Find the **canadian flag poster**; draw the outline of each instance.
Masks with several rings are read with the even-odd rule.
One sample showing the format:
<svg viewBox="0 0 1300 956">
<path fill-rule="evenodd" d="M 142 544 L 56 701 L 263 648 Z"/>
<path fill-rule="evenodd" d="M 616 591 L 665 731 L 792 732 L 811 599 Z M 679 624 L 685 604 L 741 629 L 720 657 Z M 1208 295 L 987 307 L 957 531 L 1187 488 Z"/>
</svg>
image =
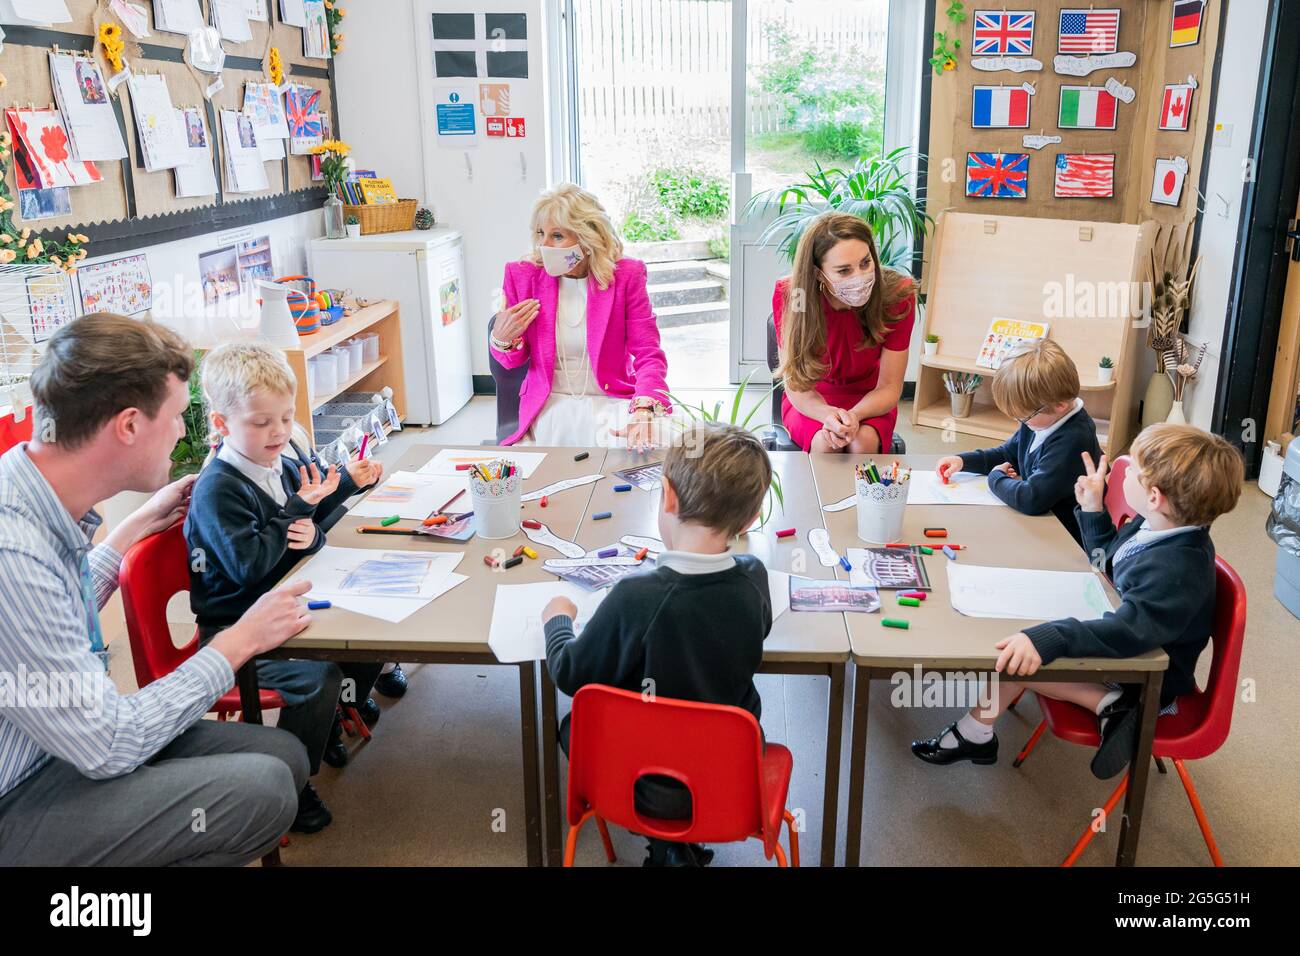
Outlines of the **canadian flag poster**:
<svg viewBox="0 0 1300 956">
<path fill-rule="evenodd" d="M 1184 169 L 1175 161 L 1168 159 L 1156 159 L 1155 170 L 1151 198 L 1153 203 L 1176 206 L 1180 204 L 1185 177 Z"/>
<path fill-rule="evenodd" d="M 1185 131 L 1189 130 L 1189 119 L 1194 88 L 1187 84 L 1173 84 L 1165 86 L 1161 109 L 1159 130 Z"/>
</svg>

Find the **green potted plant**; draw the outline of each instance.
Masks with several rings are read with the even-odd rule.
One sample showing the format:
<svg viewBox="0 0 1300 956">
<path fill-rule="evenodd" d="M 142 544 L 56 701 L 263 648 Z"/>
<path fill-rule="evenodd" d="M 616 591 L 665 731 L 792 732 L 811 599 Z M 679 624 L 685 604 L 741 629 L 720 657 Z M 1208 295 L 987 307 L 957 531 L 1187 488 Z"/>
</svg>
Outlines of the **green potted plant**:
<svg viewBox="0 0 1300 956">
<path fill-rule="evenodd" d="M 1114 372 L 1114 363 L 1110 356 L 1102 356 L 1099 361 L 1098 366 L 1098 378 L 1100 382 L 1104 384 L 1109 383 L 1113 380 Z"/>
<path fill-rule="evenodd" d="M 937 354 L 938 347 L 940 339 L 938 335 L 934 333 L 927 333 L 924 337 L 923 342 L 924 354 L 927 356 L 933 356 Z"/>
<path fill-rule="evenodd" d="M 361 226 L 359 218 L 353 214 L 346 217 L 346 227 L 348 238 L 359 238 L 361 234 Z"/>
<path fill-rule="evenodd" d="M 177 443 L 171 454 L 171 480 L 199 471 L 207 457 L 209 433 L 207 418 L 199 377 L 199 364 L 202 354 L 195 351 L 195 367 L 189 382 L 189 405 L 182 415 L 186 433 Z"/>
</svg>

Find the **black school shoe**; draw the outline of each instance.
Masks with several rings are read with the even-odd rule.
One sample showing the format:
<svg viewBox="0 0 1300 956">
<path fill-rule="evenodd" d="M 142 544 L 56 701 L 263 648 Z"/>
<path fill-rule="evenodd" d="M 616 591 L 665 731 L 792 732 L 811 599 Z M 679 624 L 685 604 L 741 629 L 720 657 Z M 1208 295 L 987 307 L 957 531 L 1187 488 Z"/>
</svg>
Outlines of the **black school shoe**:
<svg viewBox="0 0 1300 956">
<path fill-rule="evenodd" d="M 408 685 L 408 680 L 402 669 L 400 664 L 396 664 L 391 672 L 383 673 L 375 680 L 374 689 L 382 695 L 393 698 L 400 698 L 406 692 Z"/>
<path fill-rule="evenodd" d="M 382 712 L 381 709 L 374 699 L 368 697 L 363 703 L 355 705 L 357 711 L 362 720 L 368 728 L 373 728 L 379 720 Z"/>
<path fill-rule="evenodd" d="M 349 758 L 348 750 L 342 740 L 342 732 L 340 716 L 336 712 L 327 743 L 322 755 L 322 760 L 328 765 L 337 769 L 341 769 L 347 765 Z"/>
<path fill-rule="evenodd" d="M 642 867 L 700 868 L 708 865 L 714 857 L 714 852 L 702 845 L 676 842 L 648 838 L 647 855 Z"/>
<path fill-rule="evenodd" d="M 911 750 L 919 758 L 931 764 L 946 765 L 967 759 L 976 764 L 987 765 L 996 764 L 999 744 L 995 733 L 987 742 L 980 744 L 973 743 L 965 739 L 957 728 L 957 722 L 953 722 L 930 739 L 912 741 Z M 939 743 L 949 731 L 953 734 L 959 744 L 954 748 L 942 748 Z"/>
<path fill-rule="evenodd" d="M 1139 695 L 1136 685 L 1125 685 L 1120 698 L 1102 710 L 1098 716 L 1100 725 L 1101 742 L 1091 764 L 1092 773 L 1099 779 L 1109 779 L 1127 767 L 1132 760 L 1136 750 L 1140 713 L 1137 706 Z"/>
<path fill-rule="evenodd" d="M 298 807 L 295 819 L 290 829 L 294 832 L 305 833 L 315 833 L 332 823 L 332 815 L 310 782 L 305 785 L 298 798 Z"/>
</svg>

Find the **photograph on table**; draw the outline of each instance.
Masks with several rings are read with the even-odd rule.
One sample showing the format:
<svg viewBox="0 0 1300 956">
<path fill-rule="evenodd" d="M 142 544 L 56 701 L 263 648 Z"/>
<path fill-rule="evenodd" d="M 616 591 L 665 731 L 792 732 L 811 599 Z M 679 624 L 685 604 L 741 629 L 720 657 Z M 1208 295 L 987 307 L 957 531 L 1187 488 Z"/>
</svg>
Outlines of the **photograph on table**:
<svg viewBox="0 0 1300 956">
<path fill-rule="evenodd" d="M 663 462 L 658 461 L 614 472 L 615 476 L 645 491 L 655 491 L 661 487 Z"/>
<path fill-rule="evenodd" d="M 852 567 L 850 574 L 850 583 L 857 587 L 873 586 L 882 589 L 907 589 L 928 590 L 931 586 L 924 562 L 919 552 L 913 547 L 883 547 L 879 548 L 848 548 L 847 557 Z"/>
<path fill-rule="evenodd" d="M 472 519 L 474 512 L 447 513 L 448 519 L 446 523 L 439 525 L 426 526 L 422 524 L 415 529 L 419 533 L 430 537 L 461 542 L 470 540 L 476 534 Z"/>
<path fill-rule="evenodd" d="M 842 581 L 832 579 L 828 580 L 811 579 L 791 575 L 789 579 L 789 607 L 792 612 L 850 612 L 871 613 L 880 610 L 880 599 L 877 590 L 871 586 L 858 587 Z"/>
<path fill-rule="evenodd" d="M 235 245 L 230 245 L 198 255 L 199 274 L 205 303 L 211 304 L 232 296 L 238 295 L 240 291 L 237 250 Z"/>
</svg>

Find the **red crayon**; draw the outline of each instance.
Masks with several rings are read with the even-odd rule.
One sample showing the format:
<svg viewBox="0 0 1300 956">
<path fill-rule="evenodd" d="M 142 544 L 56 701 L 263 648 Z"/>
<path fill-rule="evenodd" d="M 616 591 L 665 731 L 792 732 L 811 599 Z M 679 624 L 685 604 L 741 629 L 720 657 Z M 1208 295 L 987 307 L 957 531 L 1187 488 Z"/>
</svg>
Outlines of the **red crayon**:
<svg viewBox="0 0 1300 956">
<path fill-rule="evenodd" d="M 936 527 L 924 528 L 924 536 L 930 538 L 946 538 L 948 533 L 946 528 Z"/>
<path fill-rule="evenodd" d="M 491 568 L 495 568 L 497 564 L 494 558 L 489 555 L 485 555 L 483 559 L 484 564 Z"/>
<path fill-rule="evenodd" d="M 900 591 L 897 596 L 914 598 L 922 601 L 926 600 L 927 596 L 926 592 L 920 591 Z"/>
<path fill-rule="evenodd" d="M 521 556 L 524 552 L 524 547 L 525 546 L 521 545 L 513 552 L 512 557 L 517 557 Z"/>
<path fill-rule="evenodd" d="M 369 437 L 369 433 L 367 433 L 363 435 L 358 454 L 358 460 L 364 460 Z"/>
<path fill-rule="evenodd" d="M 548 506 L 549 496 L 543 495 L 540 500 L 540 506 L 544 508 Z"/>
<path fill-rule="evenodd" d="M 635 555 L 636 560 L 643 561 L 647 555 L 649 550 L 648 547 L 642 547 Z"/>
<path fill-rule="evenodd" d="M 440 525 L 445 523 L 449 520 L 449 516 L 445 514 L 441 514 L 424 519 L 423 525 L 427 527 Z"/>
<path fill-rule="evenodd" d="M 467 471 L 472 469 L 474 465 L 467 463 L 462 464 L 458 464 L 455 466 L 455 470 L 460 471 Z"/>
<path fill-rule="evenodd" d="M 527 528 L 534 529 L 540 529 L 542 526 L 541 522 L 535 519 L 526 519 L 522 521 L 522 525 Z"/>
<path fill-rule="evenodd" d="M 782 538 L 792 536 L 796 534 L 796 528 L 788 528 L 790 529 L 779 530 L 775 533 L 777 538 Z"/>
</svg>

